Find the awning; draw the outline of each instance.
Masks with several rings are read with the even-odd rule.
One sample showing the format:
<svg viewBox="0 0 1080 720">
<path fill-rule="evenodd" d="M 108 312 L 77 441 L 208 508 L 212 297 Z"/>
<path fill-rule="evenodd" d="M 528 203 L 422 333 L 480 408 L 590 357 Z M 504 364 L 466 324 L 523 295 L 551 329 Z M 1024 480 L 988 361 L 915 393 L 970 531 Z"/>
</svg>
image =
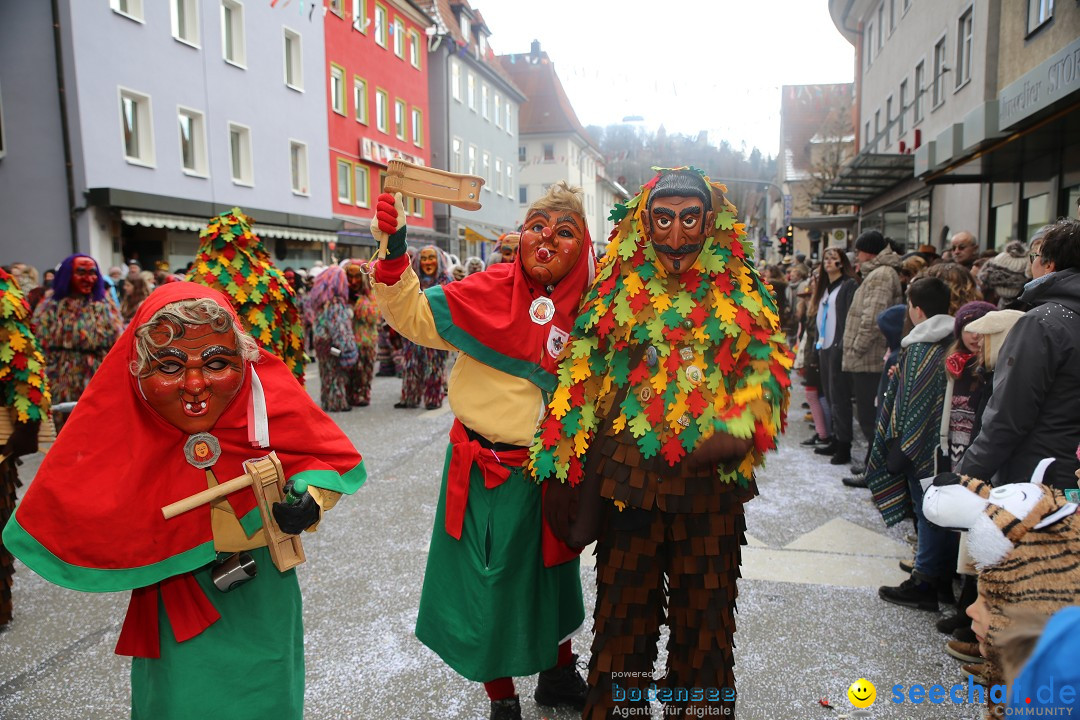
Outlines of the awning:
<svg viewBox="0 0 1080 720">
<path fill-rule="evenodd" d="M 910 154 L 894 154 L 860 153 L 847 165 L 825 190 L 813 199 L 815 205 L 852 205 L 861 206 L 871 199 L 914 177 L 914 156 Z"/>
<path fill-rule="evenodd" d="M 829 230 L 839 228 L 852 228 L 858 222 L 858 216 L 854 214 L 837 214 L 835 215 L 828 215 L 797 217 L 792 217 L 790 223 L 795 227 L 807 230 Z"/>
<path fill-rule="evenodd" d="M 131 210 L 121 210 L 121 219 L 128 225 L 149 227 L 194 232 L 198 233 L 207 225 L 209 218 Z M 290 227 L 256 222 L 251 228 L 261 239 L 275 238 L 322 243 L 336 242 L 338 238 L 336 233 L 310 229 Z"/>
</svg>

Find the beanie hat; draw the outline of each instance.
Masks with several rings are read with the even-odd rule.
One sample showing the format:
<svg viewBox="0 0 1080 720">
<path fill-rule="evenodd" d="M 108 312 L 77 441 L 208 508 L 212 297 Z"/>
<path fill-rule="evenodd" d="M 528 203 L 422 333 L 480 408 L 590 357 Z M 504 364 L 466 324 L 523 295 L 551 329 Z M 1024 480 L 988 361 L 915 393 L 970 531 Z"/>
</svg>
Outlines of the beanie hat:
<svg viewBox="0 0 1080 720">
<path fill-rule="evenodd" d="M 991 289 L 1005 302 L 1015 299 L 1022 292 L 1024 284 L 1030 279 L 1030 266 L 1028 260 L 1026 246 L 1018 240 L 1008 242 L 1003 251 L 987 262 L 978 272 L 978 280 L 985 287 Z"/>
<path fill-rule="evenodd" d="M 1024 313 L 1017 310 L 995 310 L 969 323 L 965 329 L 973 333 L 977 333 L 983 336 L 984 348 L 982 362 L 989 371 L 994 369 L 999 351 L 1009 331 L 1016 322 Z"/>
<path fill-rule="evenodd" d="M 969 302 L 961 306 L 955 313 L 954 332 L 954 336 L 958 341 L 962 340 L 961 333 L 969 323 L 982 317 L 988 313 L 997 310 L 996 306 L 987 302 L 979 300 Z"/>
<path fill-rule="evenodd" d="M 874 255 L 880 254 L 888 245 L 882 233 L 876 230 L 867 230 L 860 234 L 855 243 L 855 250 L 862 251 Z"/>
<path fill-rule="evenodd" d="M 896 350 L 900 348 L 904 325 L 904 321 L 907 315 L 907 306 L 903 303 L 886 308 L 878 314 L 876 320 L 878 327 L 886 339 L 890 350 Z"/>
</svg>

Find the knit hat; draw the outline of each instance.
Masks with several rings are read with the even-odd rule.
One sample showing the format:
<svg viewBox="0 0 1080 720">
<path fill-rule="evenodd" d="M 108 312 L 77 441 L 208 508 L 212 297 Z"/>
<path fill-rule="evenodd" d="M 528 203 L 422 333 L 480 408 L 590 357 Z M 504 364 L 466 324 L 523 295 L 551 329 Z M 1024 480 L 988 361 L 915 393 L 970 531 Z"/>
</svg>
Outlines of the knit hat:
<svg viewBox="0 0 1080 720">
<path fill-rule="evenodd" d="M 987 313 L 981 317 L 970 322 L 965 329 L 973 333 L 977 333 L 983 336 L 983 364 L 989 371 L 994 369 L 999 351 L 1009 331 L 1016 322 L 1024 313 L 1017 310 L 996 310 Z"/>
<path fill-rule="evenodd" d="M 880 254 L 888 245 L 882 233 L 876 230 L 867 230 L 860 234 L 855 243 L 855 250 L 862 251 L 874 255 Z"/>
<path fill-rule="evenodd" d="M 1027 255 L 1027 247 L 1019 241 L 1009 241 L 1003 251 L 987 262 L 978 273 L 978 280 L 982 286 L 993 290 L 1004 303 L 1016 298 L 1021 292 L 1025 283 L 1030 279 L 1030 267 Z"/>
<path fill-rule="evenodd" d="M 996 306 L 990 303 L 983 301 L 971 301 L 961 306 L 955 314 L 954 331 L 954 335 L 957 340 L 962 340 L 961 333 L 969 323 L 982 317 L 988 313 L 996 310 Z"/>
<path fill-rule="evenodd" d="M 886 339 L 890 350 L 900 349 L 904 323 L 907 313 L 907 306 L 903 304 L 898 304 L 881 311 L 877 316 L 876 321 L 879 328 Z"/>
</svg>

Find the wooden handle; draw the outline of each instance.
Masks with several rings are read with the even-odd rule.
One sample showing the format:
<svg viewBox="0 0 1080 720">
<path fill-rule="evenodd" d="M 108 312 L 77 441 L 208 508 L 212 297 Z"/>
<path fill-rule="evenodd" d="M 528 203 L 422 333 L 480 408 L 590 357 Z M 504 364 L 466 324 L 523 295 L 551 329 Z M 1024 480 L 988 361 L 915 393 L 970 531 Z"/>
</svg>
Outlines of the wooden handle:
<svg viewBox="0 0 1080 720">
<path fill-rule="evenodd" d="M 252 484 L 252 478 L 248 473 L 240 476 L 166 506 L 161 509 L 165 519 L 170 519 L 178 515 L 205 504 L 212 502 L 233 492 Z"/>
</svg>

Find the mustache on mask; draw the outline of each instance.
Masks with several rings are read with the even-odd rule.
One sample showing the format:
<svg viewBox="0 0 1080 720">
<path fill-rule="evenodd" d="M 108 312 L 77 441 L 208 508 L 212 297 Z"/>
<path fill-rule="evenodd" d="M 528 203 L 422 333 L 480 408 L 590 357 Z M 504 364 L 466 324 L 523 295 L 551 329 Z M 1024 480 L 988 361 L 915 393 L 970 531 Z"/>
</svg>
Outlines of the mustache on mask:
<svg viewBox="0 0 1080 720">
<path fill-rule="evenodd" d="M 703 243 L 691 244 L 684 245 L 678 248 L 674 248 L 668 245 L 653 242 L 655 251 L 674 256 L 685 256 L 699 251 L 703 247 Z"/>
</svg>

